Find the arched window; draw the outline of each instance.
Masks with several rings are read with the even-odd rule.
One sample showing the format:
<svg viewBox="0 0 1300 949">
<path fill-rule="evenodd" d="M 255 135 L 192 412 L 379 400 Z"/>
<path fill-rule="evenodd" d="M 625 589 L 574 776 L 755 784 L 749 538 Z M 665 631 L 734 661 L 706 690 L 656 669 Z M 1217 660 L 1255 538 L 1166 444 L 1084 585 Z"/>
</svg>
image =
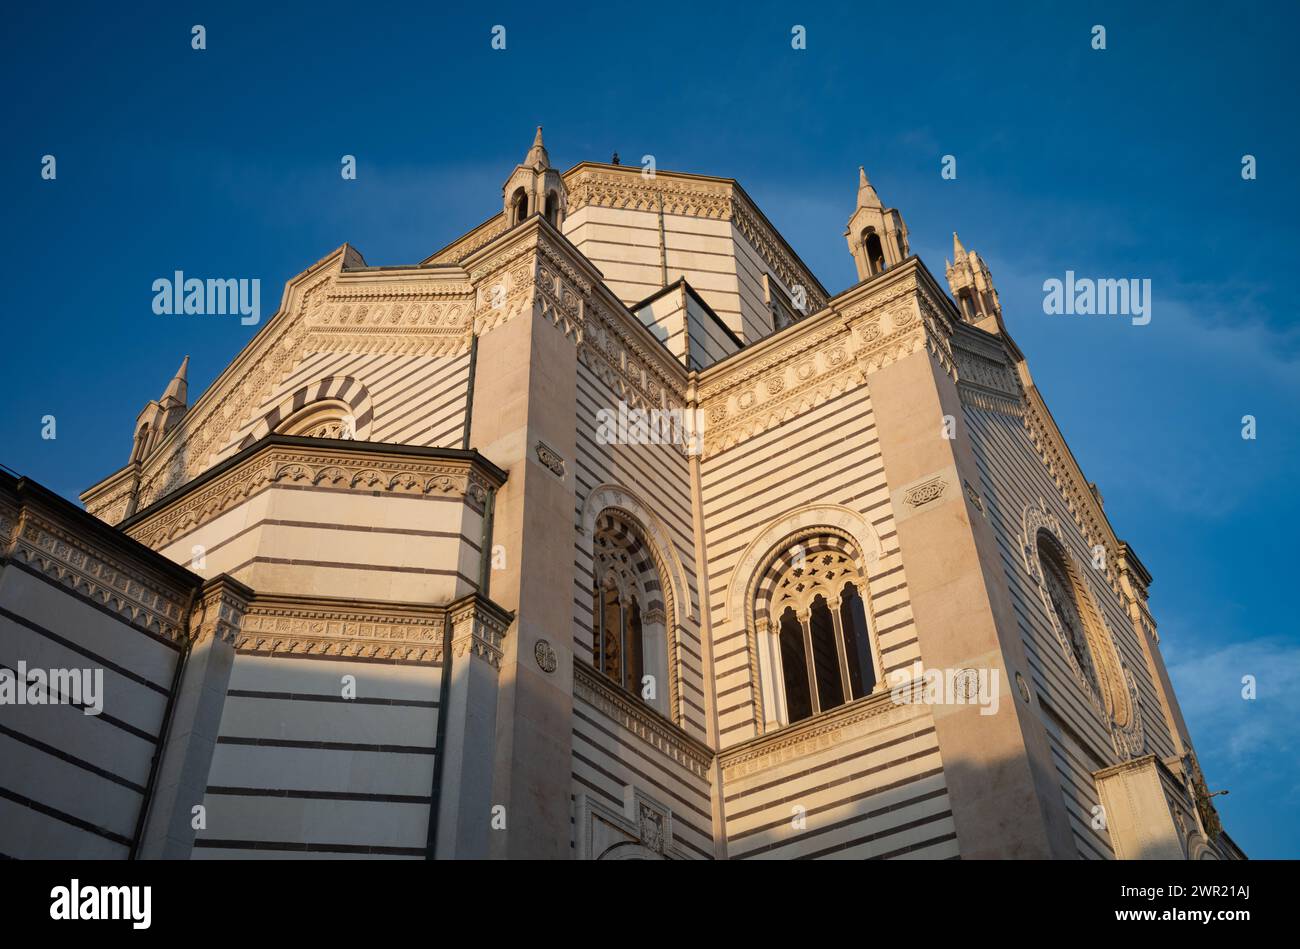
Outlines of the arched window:
<svg viewBox="0 0 1300 949">
<path fill-rule="evenodd" d="M 872 275 L 880 274 L 886 269 L 883 248 L 880 238 L 873 228 L 867 228 L 862 237 L 869 268 Z"/>
<path fill-rule="evenodd" d="M 627 519 L 607 513 L 599 516 L 593 543 L 593 577 L 592 666 L 606 678 L 663 713 L 668 714 L 668 632 L 661 577 L 640 530 Z"/>
<path fill-rule="evenodd" d="M 770 718 L 777 725 L 792 724 L 872 694 L 883 680 L 878 648 L 869 628 L 863 593 L 867 584 L 856 552 L 844 538 L 827 534 L 784 546 L 772 561 L 759 587 L 754 619 L 758 622 L 762 675 L 774 676 L 774 688 L 767 690 L 776 706 Z"/>
<path fill-rule="evenodd" d="M 792 607 L 788 607 L 781 613 L 779 643 L 788 719 L 791 723 L 814 715 L 811 685 L 811 678 L 808 674 L 806 649 L 803 626 Z"/>
<path fill-rule="evenodd" d="M 851 691 L 854 696 L 869 694 L 874 690 L 877 680 L 872 657 L 872 647 L 866 619 L 865 604 L 854 583 L 850 581 L 845 583 L 841 600 L 841 624 L 844 634 L 844 641 Z"/>
<path fill-rule="evenodd" d="M 1050 632 L 1054 633 L 1067 667 L 1088 701 L 1109 728 L 1115 751 L 1123 760 L 1147 753 L 1137 682 L 1125 663 L 1120 647 L 1093 592 L 1092 576 L 1099 575 L 1070 553 L 1067 539 L 1057 519 L 1042 501 L 1025 509 L 1023 547 L 1025 565 L 1040 594 Z"/>
<path fill-rule="evenodd" d="M 522 223 L 529 216 L 527 191 L 521 187 L 516 190 L 512 196 L 510 204 L 511 210 L 511 226 Z"/>
<path fill-rule="evenodd" d="M 557 196 L 553 190 L 546 194 L 544 214 L 548 223 L 557 228 L 559 227 L 559 204 Z"/>
<path fill-rule="evenodd" d="M 150 432 L 150 428 L 148 423 L 143 423 L 140 427 L 135 436 L 130 457 L 131 462 L 143 460 L 144 455 Z"/>
<path fill-rule="evenodd" d="M 1081 612 L 1076 587 L 1063 553 L 1047 533 L 1040 532 L 1038 538 L 1038 554 L 1042 571 L 1044 589 L 1058 624 L 1078 668 L 1088 685 L 1095 691 L 1100 691 L 1088 641 L 1086 624 Z"/>
</svg>

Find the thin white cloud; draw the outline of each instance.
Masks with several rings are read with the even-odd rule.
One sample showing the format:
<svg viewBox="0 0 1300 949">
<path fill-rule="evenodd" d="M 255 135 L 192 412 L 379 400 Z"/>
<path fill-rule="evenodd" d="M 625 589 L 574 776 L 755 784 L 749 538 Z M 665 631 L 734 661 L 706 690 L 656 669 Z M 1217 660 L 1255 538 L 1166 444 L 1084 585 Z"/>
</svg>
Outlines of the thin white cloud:
<svg viewBox="0 0 1300 949">
<path fill-rule="evenodd" d="M 1210 754 L 1234 767 L 1271 767 L 1270 760 L 1294 760 L 1300 748 L 1296 730 L 1300 719 L 1300 644 L 1277 636 L 1242 641 L 1204 650 L 1175 636 L 1166 636 L 1163 647 L 1180 704 L 1202 758 Z M 1247 676 L 1253 680 L 1257 696 L 1252 700 L 1242 696 Z"/>
</svg>

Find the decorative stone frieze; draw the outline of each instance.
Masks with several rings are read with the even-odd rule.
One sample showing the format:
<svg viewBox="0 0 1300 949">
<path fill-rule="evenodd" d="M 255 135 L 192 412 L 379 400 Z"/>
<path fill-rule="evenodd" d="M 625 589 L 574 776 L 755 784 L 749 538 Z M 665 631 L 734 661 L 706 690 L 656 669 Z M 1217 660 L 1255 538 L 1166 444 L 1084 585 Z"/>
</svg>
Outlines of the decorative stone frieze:
<svg viewBox="0 0 1300 949">
<path fill-rule="evenodd" d="M 249 603 L 253 596 L 253 590 L 224 574 L 206 583 L 199 596 L 190 620 L 189 637 L 191 643 L 195 644 L 210 640 L 233 644 L 237 643 Z"/>
<path fill-rule="evenodd" d="M 726 449 L 801 414 L 856 385 L 866 382 L 869 375 L 892 363 L 924 349 L 930 352 L 949 374 L 956 376 L 949 337 L 953 329 L 934 288 L 917 277 L 915 265 L 904 265 L 887 286 L 876 289 L 857 288 L 835 300 L 832 307 L 803 321 L 801 333 L 755 346 L 753 356 L 731 361 L 701 375 L 699 398 L 705 421 L 704 452 L 706 456 Z"/>
<path fill-rule="evenodd" d="M 250 603 L 234 644 L 242 652 L 285 657 L 303 656 L 334 657 L 342 659 L 372 659 L 419 664 L 437 664 L 443 660 L 444 610 L 434 607 L 416 608 L 380 603 L 340 602 L 317 597 L 258 596 Z"/>
<path fill-rule="evenodd" d="M 452 655 L 458 659 L 467 655 L 479 658 L 495 669 L 500 670 L 503 653 L 502 647 L 512 619 L 510 615 L 484 598 L 472 595 L 449 606 L 452 625 Z"/>
<path fill-rule="evenodd" d="M 307 337 L 303 347 L 310 352 L 389 353 L 436 356 L 457 354 L 469 350 L 474 307 L 474 288 L 466 279 L 441 279 L 415 268 L 407 274 L 395 274 L 382 283 L 367 275 L 365 282 L 355 275 L 344 274 L 322 295 L 317 295 L 306 312 Z"/>
<path fill-rule="evenodd" d="M 499 214 L 487 222 L 423 262 L 423 265 L 459 263 L 497 238 L 507 230 L 507 222 L 504 214 Z"/>
<path fill-rule="evenodd" d="M 611 720 L 643 741 L 651 745 L 699 778 L 707 780 L 707 773 L 713 759 L 713 753 L 708 747 L 674 726 L 646 706 L 627 697 L 609 683 L 595 670 L 580 662 L 574 662 L 574 695 Z"/>
<path fill-rule="evenodd" d="M 883 691 L 807 721 L 740 744 L 718 753 L 724 781 L 733 781 L 833 747 L 841 747 L 857 738 L 908 722 L 916 722 L 918 730 L 929 723 L 931 716 L 929 708 L 923 703 L 896 703 L 889 691 Z"/>
<path fill-rule="evenodd" d="M 287 485 L 362 492 L 457 497 L 481 514 L 490 489 L 498 485 L 490 474 L 470 461 L 405 454 L 396 445 L 392 453 L 357 443 L 354 451 L 346 442 L 329 449 L 290 447 L 274 436 L 251 448 L 248 457 L 228 471 L 153 512 L 144 512 L 144 518 L 125 526 L 128 534 L 157 550 L 244 502 L 259 491 L 278 485 Z"/>
<path fill-rule="evenodd" d="M 86 513 L 71 507 L 61 510 L 66 503 L 37 488 L 27 489 L 23 484 L 7 477 L 0 478 L 0 554 L 80 595 L 140 629 L 180 644 L 184 640 L 191 598 L 201 579 L 161 558 L 151 565 L 152 555 L 145 550 L 135 554 L 119 540 L 109 541 L 97 536 L 97 530 L 108 530 L 92 520 L 95 530 L 87 530 Z"/>
<path fill-rule="evenodd" d="M 958 390 L 963 403 L 981 409 L 1023 419 L 1025 412 L 1023 392 L 1013 366 L 1009 363 L 1007 354 L 1001 343 L 974 337 L 973 332 L 962 323 L 953 337 L 953 351 L 958 365 Z"/>
</svg>

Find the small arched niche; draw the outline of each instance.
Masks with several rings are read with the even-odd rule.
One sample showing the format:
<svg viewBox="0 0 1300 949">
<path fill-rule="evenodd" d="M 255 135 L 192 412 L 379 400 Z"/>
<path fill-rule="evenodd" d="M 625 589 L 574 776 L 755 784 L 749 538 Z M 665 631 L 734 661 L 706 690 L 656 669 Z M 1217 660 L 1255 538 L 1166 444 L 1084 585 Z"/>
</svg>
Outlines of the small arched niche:
<svg viewBox="0 0 1300 949">
<path fill-rule="evenodd" d="M 868 265 L 869 272 L 872 276 L 882 273 L 886 268 L 885 256 L 881 239 L 874 227 L 868 227 L 863 231 L 861 238 Z"/>
<path fill-rule="evenodd" d="M 355 418 L 352 406 L 340 399 L 323 399 L 305 406 L 278 425 L 275 431 L 280 434 L 297 435 L 309 437 L 353 440 L 357 439 Z"/>
<path fill-rule="evenodd" d="M 510 200 L 510 225 L 513 226 L 522 223 L 529 215 L 529 203 L 527 191 L 523 187 L 519 187 L 513 193 Z"/>
</svg>

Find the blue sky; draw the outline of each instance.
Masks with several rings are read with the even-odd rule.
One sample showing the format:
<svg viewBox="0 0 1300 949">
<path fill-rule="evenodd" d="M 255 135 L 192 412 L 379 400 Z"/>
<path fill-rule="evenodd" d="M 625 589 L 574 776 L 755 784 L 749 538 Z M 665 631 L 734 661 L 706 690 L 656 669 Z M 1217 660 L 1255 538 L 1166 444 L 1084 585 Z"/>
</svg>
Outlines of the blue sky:
<svg viewBox="0 0 1300 949">
<path fill-rule="evenodd" d="M 192 399 L 204 389 L 253 334 L 235 318 L 155 316 L 151 281 L 180 269 L 191 275 L 261 278 L 264 314 L 273 313 L 283 282 L 347 240 L 373 265 L 416 262 L 498 209 L 501 184 L 541 123 L 554 164 L 653 154 L 659 168 L 737 177 L 832 293 L 855 281 L 842 235 L 863 163 L 884 201 L 903 211 L 914 250 L 940 277 L 954 228 L 991 266 L 1008 324 L 1085 472 L 1103 491 L 1110 519 L 1155 575 L 1151 604 L 1199 753 L 1229 831 L 1253 857 L 1300 856 L 1300 642 L 1294 596 L 1300 325 L 1295 313 L 1298 199 L 1295 38 L 1300 8 L 1290 3 L 926 4 L 600 4 L 596 9 L 487 3 L 463 13 L 425 4 L 21 4 L 6 14 L 2 141 L 5 411 L 0 416 L 0 461 L 70 497 L 126 462 L 134 417 L 189 353 Z M 1151 278 L 1152 322 L 1044 315 L 1042 282 L 1072 269 L 1081 276 Z M 339 177 L 342 155 L 358 157 L 358 180 Z M 208 49 L 191 50 L 190 27 L 206 25 Z M 1258 677 L 1258 699 L 1241 699 L 1241 676 Z M 1241 179 L 1242 155 L 1256 155 L 1258 180 Z M 807 50 L 791 50 L 792 25 L 807 27 Z M 957 179 L 939 177 L 943 154 L 957 156 Z M 1090 48 L 1092 25 L 1107 27 L 1107 50 Z M 57 439 L 41 439 L 41 416 L 57 416 Z M 40 179 L 44 154 L 57 157 L 57 180 Z M 506 26 L 507 49 L 489 48 L 493 25 Z M 1257 417 L 1258 438 L 1240 437 L 1245 414 Z"/>
</svg>

